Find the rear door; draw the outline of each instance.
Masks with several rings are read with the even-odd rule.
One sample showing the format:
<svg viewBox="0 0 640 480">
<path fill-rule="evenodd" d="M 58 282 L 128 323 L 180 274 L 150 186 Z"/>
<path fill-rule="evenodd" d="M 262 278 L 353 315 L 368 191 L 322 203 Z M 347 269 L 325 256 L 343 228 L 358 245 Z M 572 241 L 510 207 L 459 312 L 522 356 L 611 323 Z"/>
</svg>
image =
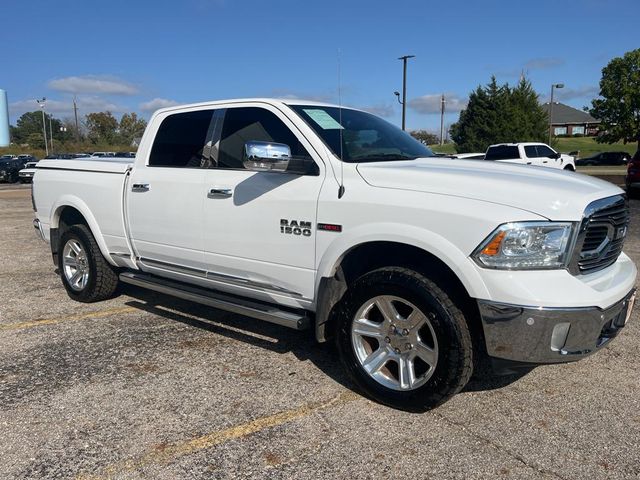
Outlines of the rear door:
<svg viewBox="0 0 640 480">
<path fill-rule="evenodd" d="M 497 161 L 522 164 L 526 163 L 526 160 L 521 157 L 518 146 L 516 145 L 496 145 L 488 148 L 484 159 L 488 161 Z"/>
<path fill-rule="evenodd" d="M 204 276 L 203 257 L 203 227 L 202 212 L 204 200 L 203 191 L 203 169 L 206 165 L 215 118 L 215 110 L 208 108 L 183 112 L 169 112 L 157 117 L 149 128 L 157 128 L 153 144 L 148 151 L 144 166 L 140 161 L 133 171 L 128 184 L 128 222 L 133 245 L 145 268 L 156 273 L 168 272 Z"/>
<path fill-rule="evenodd" d="M 214 145 L 217 157 L 214 165 L 203 173 L 206 193 L 203 197 L 204 253 L 208 279 L 222 289 L 267 300 L 277 297 L 278 301 L 302 306 L 313 298 L 315 274 L 316 214 L 318 198 L 325 174 L 324 163 L 318 154 L 286 115 L 271 105 L 257 103 L 231 105 L 226 110 L 222 127 Z M 258 172 L 246 170 L 243 164 L 244 144 L 249 141 L 275 142 L 289 145 L 293 158 L 313 159 L 315 166 L 306 176 L 290 173 Z"/>
</svg>

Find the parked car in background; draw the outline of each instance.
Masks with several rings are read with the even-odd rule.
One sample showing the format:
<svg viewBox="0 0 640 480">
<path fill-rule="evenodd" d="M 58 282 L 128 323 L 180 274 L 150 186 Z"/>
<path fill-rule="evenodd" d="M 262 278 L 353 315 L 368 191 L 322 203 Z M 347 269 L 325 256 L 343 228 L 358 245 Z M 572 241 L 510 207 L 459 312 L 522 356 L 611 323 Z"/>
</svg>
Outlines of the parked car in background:
<svg viewBox="0 0 640 480">
<path fill-rule="evenodd" d="M 90 155 L 93 157 L 115 157 L 117 153 L 113 152 L 94 152 Z"/>
<path fill-rule="evenodd" d="M 631 159 L 631 155 L 626 152 L 602 152 L 590 157 L 579 159 L 574 163 L 579 166 L 611 165 L 626 165 Z"/>
<path fill-rule="evenodd" d="M 31 155 L 27 154 L 21 154 L 17 157 L 23 169 L 24 168 L 25 168 L 27 163 L 37 161 L 37 159 Z"/>
<path fill-rule="evenodd" d="M 37 161 L 32 161 L 26 163 L 25 167 L 19 171 L 19 179 L 20 183 L 31 183 L 36 170 Z"/>
<path fill-rule="evenodd" d="M 454 154 L 450 156 L 453 158 L 460 159 L 477 160 L 481 160 L 485 158 L 485 153 L 461 153 L 459 154 Z"/>
<path fill-rule="evenodd" d="M 637 196 L 640 191 L 640 150 L 638 150 L 627 166 L 627 174 L 625 178 L 626 189 L 629 196 Z"/>
<path fill-rule="evenodd" d="M 575 171 L 575 161 L 573 157 L 566 154 L 562 154 L 557 152 L 546 144 L 527 142 L 525 143 L 507 143 L 492 145 L 488 148 L 485 154 L 485 160 L 498 161 L 508 163 L 522 164 Z"/>
<path fill-rule="evenodd" d="M 135 152 L 116 152 L 115 157 L 122 158 L 135 158 L 136 154 Z"/>
<path fill-rule="evenodd" d="M 3 155 L 0 159 L 0 182 L 14 183 L 18 181 L 19 176 L 18 173 L 21 167 L 21 165 L 18 160 L 16 156 L 12 155 Z"/>
<path fill-rule="evenodd" d="M 76 153 L 72 155 L 74 156 L 72 157 L 77 158 L 87 158 L 91 156 L 91 154 L 87 153 Z"/>
</svg>

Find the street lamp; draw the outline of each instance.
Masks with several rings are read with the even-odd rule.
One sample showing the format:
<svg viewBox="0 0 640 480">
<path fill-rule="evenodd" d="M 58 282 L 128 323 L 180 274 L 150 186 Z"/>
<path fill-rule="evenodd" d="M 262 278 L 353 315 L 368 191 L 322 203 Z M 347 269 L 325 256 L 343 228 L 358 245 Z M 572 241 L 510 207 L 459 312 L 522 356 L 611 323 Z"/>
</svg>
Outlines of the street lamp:
<svg viewBox="0 0 640 480">
<path fill-rule="evenodd" d="M 406 105 L 406 85 L 407 63 L 407 59 L 416 57 L 413 55 L 406 55 L 398 58 L 398 59 L 403 61 L 403 80 L 402 101 L 400 101 L 399 92 L 394 92 L 398 99 L 398 101 L 402 106 L 402 130 L 405 130 Z"/>
<path fill-rule="evenodd" d="M 45 111 L 44 113 L 46 99 L 44 96 L 41 100 L 36 99 L 36 101 L 42 110 L 43 128 L 43 132 L 45 147 L 47 157 L 49 153 L 48 149 L 47 140 L 46 128 Z"/>
<path fill-rule="evenodd" d="M 564 84 L 562 83 L 558 83 L 556 84 L 552 84 L 551 87 L 551 94 L 549 110 L 549 132 L 548 143 L 550 146 L 551 142 L 553 129 L 552 116 L 553 107 L 554 89 L 560 89 L 564 88 Z"/>
</svg>

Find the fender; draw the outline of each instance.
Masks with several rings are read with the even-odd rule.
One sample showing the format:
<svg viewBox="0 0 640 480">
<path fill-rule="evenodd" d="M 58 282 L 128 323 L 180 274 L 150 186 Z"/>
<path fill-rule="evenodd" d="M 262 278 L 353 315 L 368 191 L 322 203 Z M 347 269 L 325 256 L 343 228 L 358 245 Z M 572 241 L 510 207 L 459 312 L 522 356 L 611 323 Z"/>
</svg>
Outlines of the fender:
<svg viewBox="0 0 640 480">
<path fill-rule="evenodd" d="M 51 209 L 49 214 L 50 222 L 50 228 L 59 228 L 59 224 L 61 213 L 64 207 L 72 207 L 79 211 L 86 221 L 97 243 L 104 258 L 113 266 L 117 266 L 110 254 L 100 228 L 96 220 L 91 211 L 84 201 L 75 195 L 65 194 L 56 200 Z"/>
<path fill-rule="evenodd" d="M 349 251 L 358 246 L 370 242 L 387 241 L 409 245 L 420 249 L 437 257 L 451 269 L 464 286 L 471 297 L 476 298 L 486 298 L 488 291 L 484 282 L 468 256 L 452 243 L 445 238 L 429 230 L 419 227 L 389 222 L 382 223 L 370 223 L 353 228 L 345 235 L 336 238 L 325 251 L 319 261 L 315 286 L 316 298 L 318 298 L 322 278 L 328 278 L 333 277 L 340 262 Z"/>
</svg>

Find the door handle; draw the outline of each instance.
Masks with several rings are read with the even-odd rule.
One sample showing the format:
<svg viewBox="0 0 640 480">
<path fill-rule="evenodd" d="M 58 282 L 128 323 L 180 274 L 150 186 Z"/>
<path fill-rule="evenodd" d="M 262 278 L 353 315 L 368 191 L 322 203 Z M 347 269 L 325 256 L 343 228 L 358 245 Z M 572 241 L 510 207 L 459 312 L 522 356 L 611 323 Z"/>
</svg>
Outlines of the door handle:
<svg viewBox="0 0 640 480">
<path fill-rule="evenodd" d="M 148 184 L 137 183 L 132 185 L 132 192 L 144 192 L 149 191 L 150 187 L 149 184 Z"/>
<path fill-rule="evenodd" d="M 232 196 L 232 190 L 231 188 L 219 187 L 214 187 L 209 190 L 208 195 L 207 193 L 208 198 L 227 198 Z"/>
</svg>

